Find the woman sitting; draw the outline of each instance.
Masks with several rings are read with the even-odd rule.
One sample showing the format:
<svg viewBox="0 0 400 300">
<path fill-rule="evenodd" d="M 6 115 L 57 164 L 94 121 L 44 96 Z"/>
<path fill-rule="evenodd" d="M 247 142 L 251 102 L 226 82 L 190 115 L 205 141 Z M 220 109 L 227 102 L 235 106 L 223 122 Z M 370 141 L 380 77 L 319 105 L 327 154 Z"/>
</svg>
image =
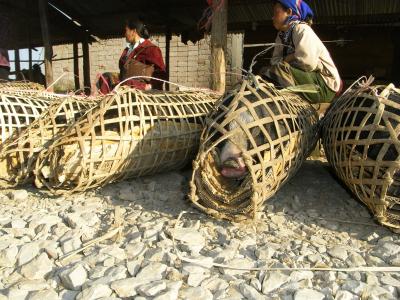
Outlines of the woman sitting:
<svg viewBox="0 0 400 300">
<path fill-rule="evenodd" d="M 315 84 L 318 88 L 318 93 L 301 93 L 303 97 L 312 103 L 331 102 L 335 95 L 339 93 L 342 88 L 342 83 L 337 69 L 328 51 L 325 46 L 315 33 L 311 27 L 313 13 L 310 7 L 303 0 L 276 0 L 274 6 L 273 25 L 279 32 L 276 39 L 276 44 L 271 61 L 271 66 L 260 73 L 282 87 L 307 84 Z"/>
<path fill-rule="evenodd" d="M 98 82 L 98 86 L 102 94 L 109 93 L 120 81 L 124 85 L 128 85 L 137 89 L 144 90 L 148 90 L 153 89 L 162 90 L 163 82 L 159 80 L 147 78 L 152 77 L 162 79 L 166 79 L 166 71 L 160 48 L 152 43 L 149 39 L 150 35 L 145 25 L 140 20 L 130 20 L 126 22 L 125 31 L 125 35 L 128 45 L 123 51 L 119 61 L 119 66 L 120 72 L 118 76 L 113 73 L 106 73 L 102 74 Z M 143 76 L 143 78 L 128 79 L 137 76 Z"/>
</svg>

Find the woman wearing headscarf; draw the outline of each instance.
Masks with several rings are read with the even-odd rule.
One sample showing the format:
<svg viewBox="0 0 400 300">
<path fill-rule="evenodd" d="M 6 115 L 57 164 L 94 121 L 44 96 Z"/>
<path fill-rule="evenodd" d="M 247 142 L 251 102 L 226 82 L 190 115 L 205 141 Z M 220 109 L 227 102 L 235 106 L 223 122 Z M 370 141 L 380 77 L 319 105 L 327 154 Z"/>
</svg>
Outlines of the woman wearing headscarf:
<svg viewBox="0 0 400 300">
<path fill-rule="evenodd" d="M 148 90 L 153 89 L 162 90 L 163 82 L 159 80 L 146 78 L 147 77 L 152 77 L 166 80 L 166 70 L 161 51 L 159 47 L 155 45 L 149 40 L 150 36 L 146 26 L 140 20 L 127 20 L 125 28 L 125 37 L 128 45 L 123 51 L 119 61 L 119 66 L 120 72 L 118 76 L 113 73 L 104 73 L 99 80 L 100 90 L 103 94 L 110 92 L 111 89 L 120 82 L 123 81 L 122 85 L 127 85 L 142 90 Z M 145 76 L 142 78 L 128 79 L 137 76 Z"/>
<path fill-rule="evenodd" d="M 279 31 L 276 40 L 276 44 L 271 61 L 271 66 L 262 74 L 283 87 L 306 84 L 315 84 L 318 88 L 318 93 L 302 93 L 302 96 L 312 103 L 331 102 L 335 95 L 339 93 L 342 87 L 342 83 L 337 69 L 326 47 L 315 33 L 311 27 L 312 19 L 314 15 L 307 3 L 301 0 L 277 0 L 274 4 L 273 26 Z"/>
</svg>

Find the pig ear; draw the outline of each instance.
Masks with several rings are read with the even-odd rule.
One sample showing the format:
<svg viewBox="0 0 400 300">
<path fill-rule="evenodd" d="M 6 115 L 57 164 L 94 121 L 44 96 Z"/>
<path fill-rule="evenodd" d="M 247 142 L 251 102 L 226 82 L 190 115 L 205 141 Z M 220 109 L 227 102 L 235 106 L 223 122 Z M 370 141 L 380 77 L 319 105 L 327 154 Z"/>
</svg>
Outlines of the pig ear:
<svg viewBox="0 0 400 300">
<path fill-rule="evenodd" d="M 261 131 L 259 127 L 257 125 L 255 128 L 254 126 L 251 130 L 251 132 L 252 136 L 257 137 L 260 133 Z"/>
</svg>

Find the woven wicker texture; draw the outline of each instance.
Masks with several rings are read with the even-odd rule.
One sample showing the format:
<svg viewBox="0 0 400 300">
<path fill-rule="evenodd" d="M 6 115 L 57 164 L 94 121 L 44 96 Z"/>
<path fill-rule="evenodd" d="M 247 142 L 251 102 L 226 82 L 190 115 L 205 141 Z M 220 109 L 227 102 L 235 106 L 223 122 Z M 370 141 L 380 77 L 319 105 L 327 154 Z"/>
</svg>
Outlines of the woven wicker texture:
<svg viewBox="0 0 400 300">
<path fill-rule="evenodd" d="M 45 90 L 44 86 L 37 83 L 26 81 L 1 81 L 0 79 L 0 89 L 15 90 L 30 90 L 43 91 Z"/>
<path fill-rule="evenodd" d="M 202 134 L 200 150 L 193 164 L 194 169 L 191 184 L 190 200 L 199 208 L 214 217 L 238 221 L 249 218 L 255 218 L 265 201 L 273 195 L 299 168 L 312 149 L 316 142 L 318 134 L 318 117 L 315 109 L 298 95 L 288 92 L 280 92 L 272 85 L 257 77 L 250 80 L 245 80 L 240 86 L 229 93 L 222 101 L 218 103 L 217 110 L 206 119 L 206 127 Z M 220 175 L 219 154 L 224 144 L 239 135 L 244 136 L 247 141 L 247 149 L 239 147 L 247 169 L 245 177 L 237 181 Z M 252 117 L 250 122 L 242 122 L 244 113 Z M 229 126 L 233 122 L 239 125 L 233 129 Z"/>
<path fill-rule="evenodd" d="M 129 177 L 136 177 L 181 168 L 196 154 L 205 117 L 212 109 L 217 99 L 217 95 L 200 92 L 146 92 L 123 88 L 107 96 L 93 109 L 68 129 L 63 136 L 56 140 L 51 146 L 40 153 L 35 172 L 37 186 L 45 185 L 55 193 L 65 193 L 84 190 Z"/>
<path fill-rule="evenodd" d="M 8 88 L 0 89 L 0 128 L 1 142 L 3 142 L 16 131 L 18 133 L 29 125 L 33 121 L 40 116 L 42 112 L 46 110 L 51 102 L 62 97 L 56 94 L 38 90 L 27 90 L 15 88 Z"/>
<path fill-rule="evenodd" d="M 378 86 L 371 86 L 369 82 L 348 91 L 334 103 L 327 113 L 323 123 L 323 144 L 327 158 L 338 176 L 354 194 L 360 200 L 365 203 L 380 223 L 394 229 L 400 229 L 400 144 L 399 140 L 400 128 L 400 92 L 392 84 L 386 87 Z"/>
<path fill-rule="evenodd" d="M 100 100 L 93 98 L 87 98 L 73 96 L 53 101 L 50 105 L 44 112 L 25 129 L 19 134 L 14 135 L 3 143 L 0 149 L 0 179 L 5 181 L 9 185 L 14 185 L 23 183 L 30 179 L 36 162 L 37 155 L 43 148 L 48 146 L 52 141 L 58 137 L 74 122 L 81 117 L 91 108 L 97 104 Z"/>
</svg>

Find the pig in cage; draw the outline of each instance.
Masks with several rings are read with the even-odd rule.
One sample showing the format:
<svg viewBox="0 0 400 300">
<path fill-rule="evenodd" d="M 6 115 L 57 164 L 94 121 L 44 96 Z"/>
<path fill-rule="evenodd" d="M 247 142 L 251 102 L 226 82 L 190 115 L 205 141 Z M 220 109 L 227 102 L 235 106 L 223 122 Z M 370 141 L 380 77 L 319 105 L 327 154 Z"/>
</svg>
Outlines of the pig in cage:
<svg viewBox="0 0 400 300">
<path fill-rule="evenodd" d="M 0 149 L 0 179 L 4 185 L 11 186 L 24 183 L 28 180 L 32 179 L 32 173 L 35 167 L 38 154 L 42 149 L 48 147 L 52 141 L 61 135 L 68 127 L 82 116 L 99 102 L 99 98 L 87 98 L 75 96 L 67 96 L 58 100 L 54 100 L 44 112 L 26 128 L 5 141 Z"/>
<path fill-rule="evenodd" d="M 271 84 L 258 77 L 254 77 L 243 81 L 241 85 L 231 91 L 217 104 L 217 109 L 206 120 L 206 127 L 202 133 L 200 150 L 193 164 L 193 173 L 191 183 L 190 199 L 200 209 L 215 217 L 238 221 L 248 218 L 255 218 L 263 203 L 275 193 L 299 168 L 302 163 L 315 146 L 318 136 L 318 115 L 314 108 L 298 95 L 286 90 L 279 91 Z"/>
<path fill-rule="evenodd" d="M 323 144 L 327 158 L 337 175 L 360 201 L 366 204 L 379 223 L 398 231 L 400 230 L 400 143 L 399 139 L 400 129 L 400 91 L 392 85 L 386 86 L 373 86 L 371 79 L 349 90 L 338 99 L 334 103 L 328 111 L 323 122 Z"/>
<path fill-rule="evenodd" d="M 97 106 L 76 122 L 59 138 L 54 141 L 47 149 L 43 149 L 39 156 L 35 169 L 35 181 L 37 186 L 45 186 L 55 193 L 67 193 L 84 190 L 129 177 L 137 177 L 182 168 L 194 157 L 198 149 L 201 131 L 203 130 L 205 117 L 212 109 L 219 95 L 199 91 L 173 92 L 141 91 L 122 87 L 104 98 Z"/>
</svg>

